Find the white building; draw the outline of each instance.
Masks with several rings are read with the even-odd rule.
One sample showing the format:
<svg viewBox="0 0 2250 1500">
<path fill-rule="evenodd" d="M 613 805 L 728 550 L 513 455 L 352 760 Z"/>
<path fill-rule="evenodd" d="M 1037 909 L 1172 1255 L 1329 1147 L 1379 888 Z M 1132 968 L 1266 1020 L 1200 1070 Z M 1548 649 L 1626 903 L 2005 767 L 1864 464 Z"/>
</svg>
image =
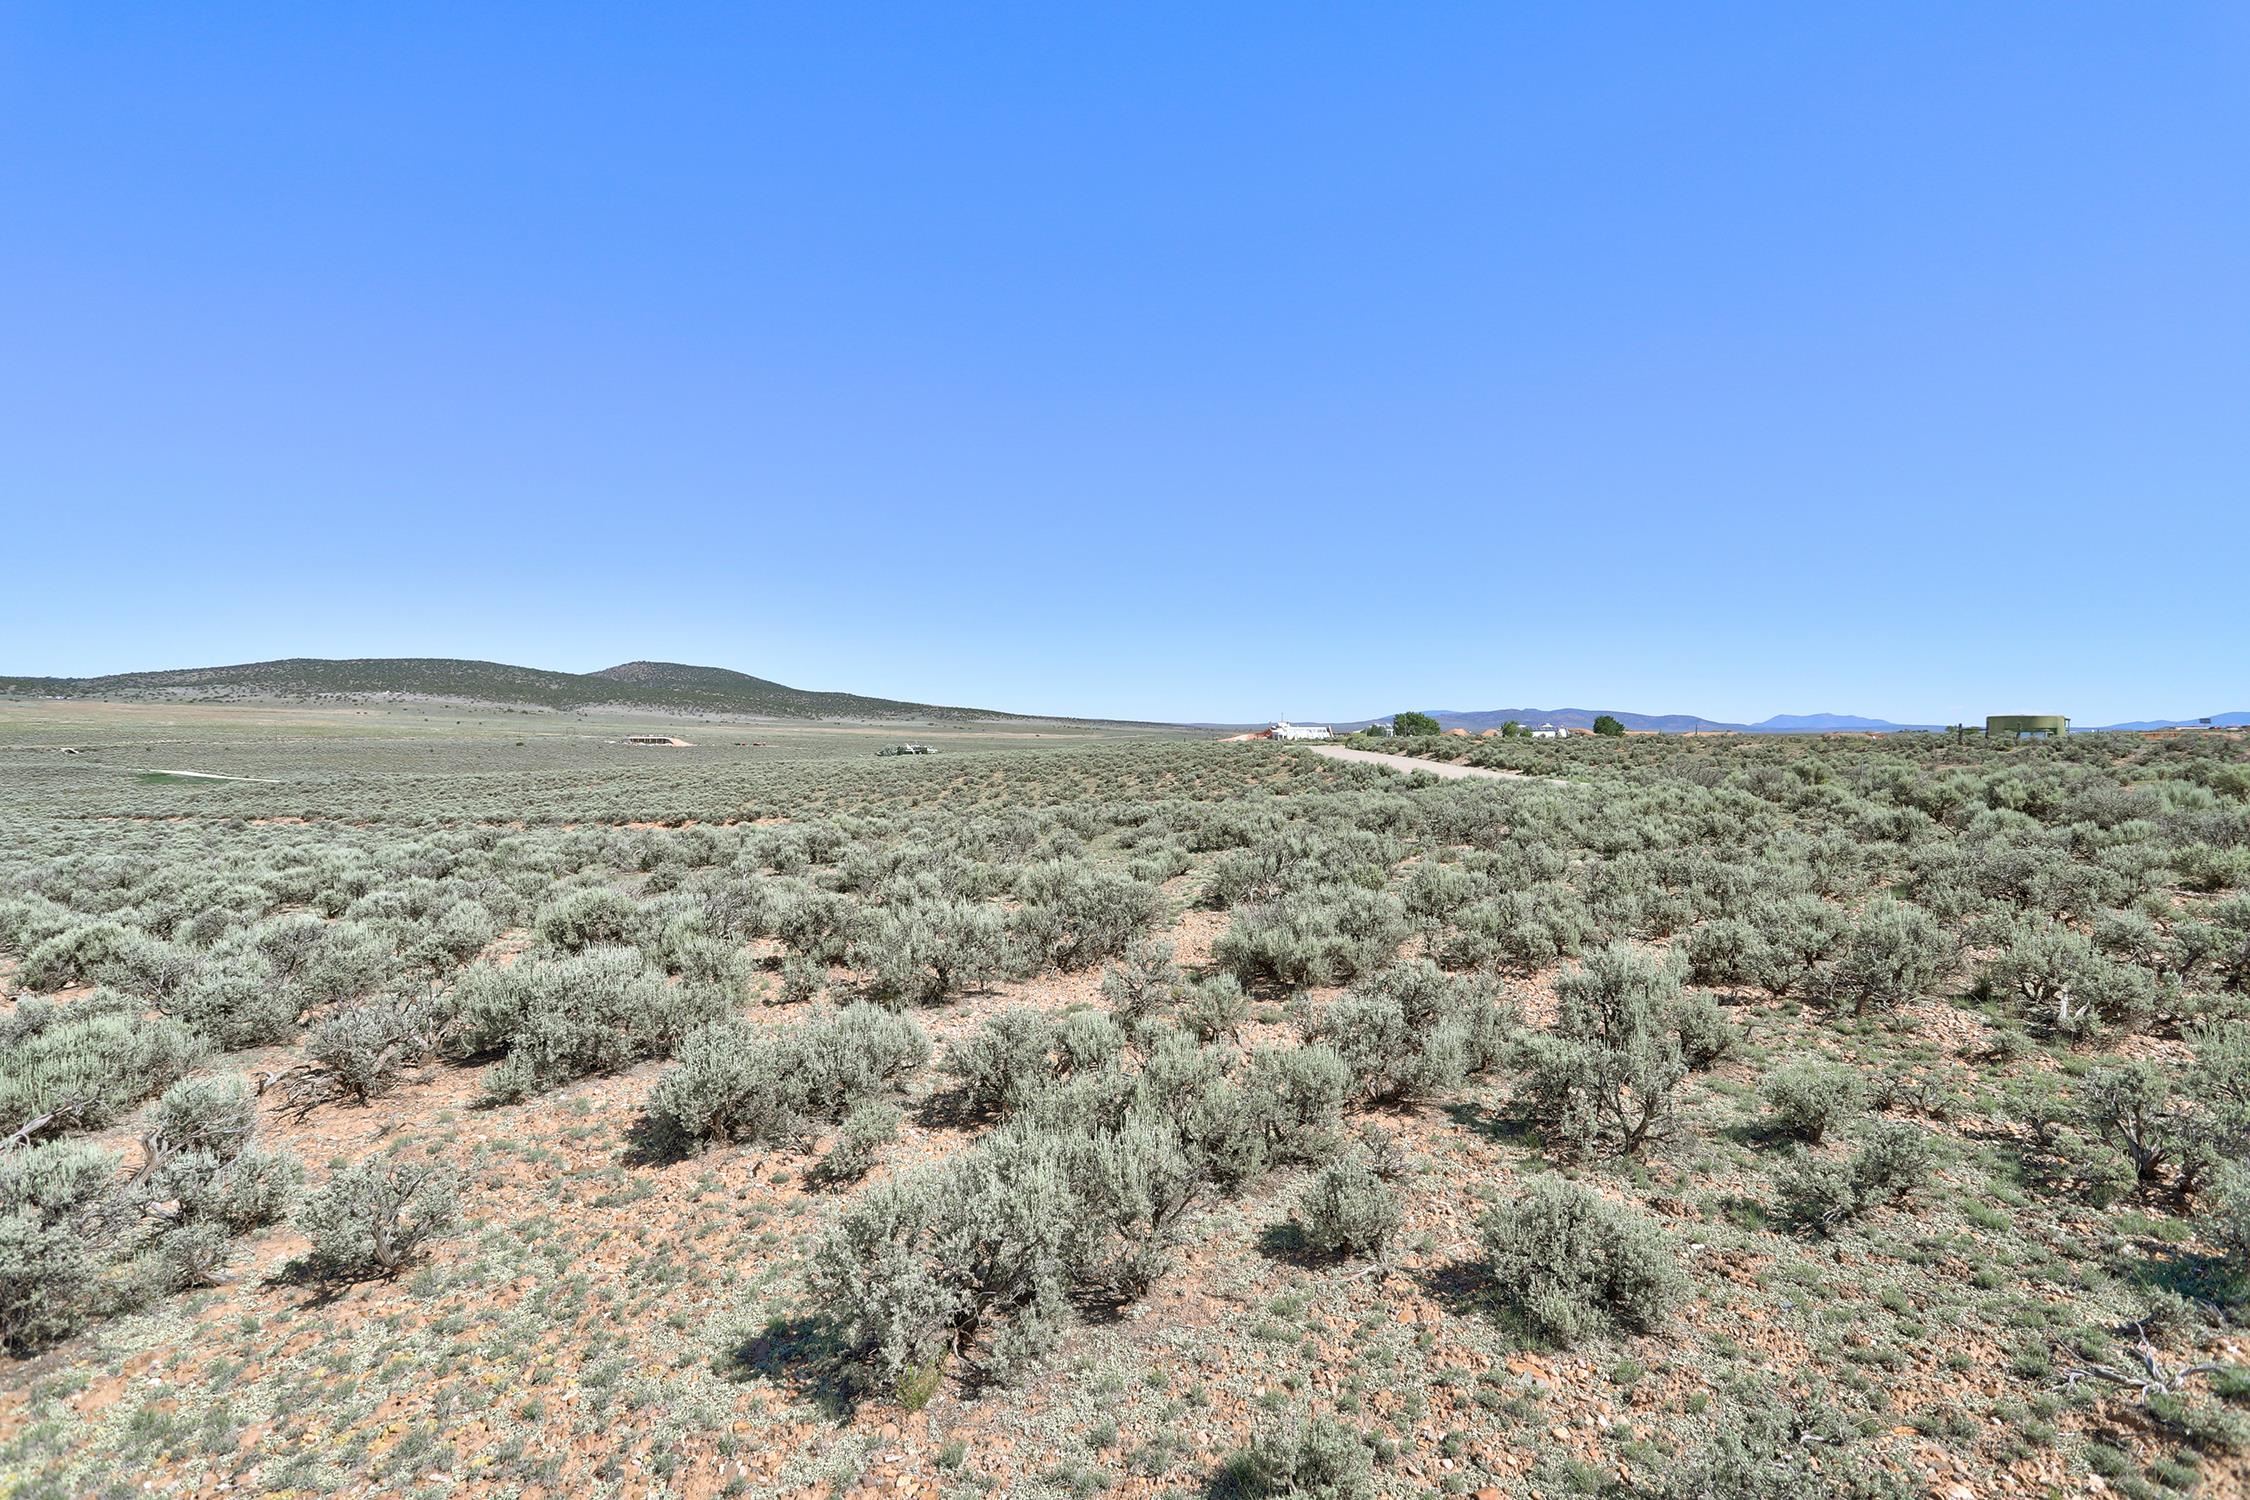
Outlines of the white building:
<svg viewBox="0 0 2250 1500">
<path fill-rule="evenodd" d="M 1298 741 L 1324 740 L 1331 737 L 1331 730 L 1325 726 L 1297 725 L 1284 721 L 1277 722 L 1270 727 L 1268 734 L 1273 740 Z"/>
<path fill-rule="evenodd" d="M 1549 722 L 1534 728 L 1531 732 L 1531 737 L 1543 739 L 1561 739 L 1567 736 L 1568 731 Z"/>
</svg>

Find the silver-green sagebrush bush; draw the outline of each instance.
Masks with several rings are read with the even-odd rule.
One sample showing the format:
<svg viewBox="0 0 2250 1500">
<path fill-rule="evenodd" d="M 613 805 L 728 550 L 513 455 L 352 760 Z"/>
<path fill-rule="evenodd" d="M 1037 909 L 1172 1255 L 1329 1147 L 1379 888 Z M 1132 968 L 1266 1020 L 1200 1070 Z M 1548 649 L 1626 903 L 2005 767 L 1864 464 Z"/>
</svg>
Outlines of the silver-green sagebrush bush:
<svg viewBox="0 0 2250 1500">
<path fill-rule="evenodd" d="M 1615 1328 L 1643 1331 L 1655 1328 L 1686 1294 L 1688 1285 L 1665 1234 L 1649 1220 L 1576 1183 L 1552 1175 L 1534 1180 L 1521 1196 L 1491 1213 L 1481 1225 L 1481 1240 L 1498 1296 L 1551 1337 L 1567 1343 Z"/>
<path fill-rule="evenodd" d="M 932 1004 L 966 990 L 984 989 L 1009 971 L 1010 955 L 1006 916 L 999 908 L 979 902 L 941 899 L 876 909 L 860 918 L 848 955 L 855 966 L 872 973 L 871 990 L 875 998 L 891 1004 Z"/>
<path fill-rule="evenodd" d="M 1299 1414 L 1255 1433 L 1248 1445 L 1229 1458 L 1210 1490 L 1223 1500 L 1370 1500 L 1377 1494 L 1370 1446 L 1362 1434 L 1333 1420 Z"/>
<path fill-rule="evenodd" d="M 325 1279 L 344 1280 L 395 1276 L 433 1241 L 451 1233 L 458 1221 L 458 1179 L 451 1169 L 436 1163 L 410 1163 L 388 1158 L 369 1158 L 341 1169 L 305 1199 L 297 1214 L 297 1227 L 312 1243 L 305 1261 L 310 1272 Z"/>
<path fill-rule="evenodd" d="M 843 1116 L 835 1141 L 819 1164 L 819 1173 L 829 1182 L 851 1182 L 864 1177 L 874 1164 L 879 1152 L 896 1138 L 904 1113 L 897 1105 L 878 1101 L 856 1105 Z"/>
<path fill-rule="evenodd" d="M 730 1009 L 725 992 L 693 981 L 672 982 L 635 947 L 590 947 L 570 958 L 520 962 L 509 968 L 475 966 L 465 971 L 451 998 L 453 1013 L 445 1031 L 445 1046 L 456 1056 L 473 1056 L 505 1048 L 505 1058 L 486 1081 L 486 1098 L 497 1103 L 515 1102 L 584 1076 L 613 1072 L 645 1059 L 668 1056 L 687 1033 Z"/>
<path fill-rule="evenodd" d="M 737 1018 L 714 1023 L 690 1033 L 679 1048 L 675 1066 L 660 1079 L 649 1096 L 648 1113 L 669 1135 L 688 1144 L 709 1141 L 765 1145 L 802 1144 L 817 1125 L 837 1120 L 855 1107 L 872 1101 L 930 1058 L 928 1039 L 911 1020 L 868 1003 L 856 1003 L 789 1026 L 761 1026 Z"/>
<path fill-rule="evenodd" d="M 1306 1244 L 1318 1253 L 1333 1256 L 1382 1255 L 1401 1225 L 1403 1214 L 1397 1193 L 1365 1151 L 1352 1151 L 1321 1168 L 1299 1193 L 1293 1212 Z"/>
<path fill-rule="evenodd" d="M 207 1054 L 210 1046 L 179 1020 L 146 1017 L 139 1003 L 119 994 L 101 992 L 66 1006 L 29 999 L 0 1024 L 0 1139 L 27 1131 L 36 1137 L 71 1129 L 99 1129 L 181 1077 Z"/>
<path fill-rule="evenodd" d="M 1778 1203 L 1784 1219 L 1801 1228 L 1827 1235 L 1878 1206 L 1897 1202 L 1922 1186 L 1936 1162 L 1936 1145 L 1927 1131 L 1908 1122 L 1876 1120 L 1863 1131 L 1856 1149 L 1849 1158 L 1822 1156 L 1801 1149 L 1777 1168 L 1774 1175 Z"/>
<path fill-rule="evenodd" d="M 1306 1028 L 1307 1038 L 1333 1049 L 1352 1071 L 1362 1101 L 1385 1107 L 1438 1096 L 1457 1088 L 1469 1076 L 1489 1071 L 1501 1061 L 1517 1024 L 1513 1015 L 1497 1006 L 1490 985 L 1475 978 L 1446 975 L 1426 959 L 1383 969 L 1313 1015 Z"/>
<path fill-rule="evenodd" d="M 1632 1153 L 1666 1132 L 1673 1118 L 1673 1092 L 1688 1072 L 1674 1018 L 1681 980 L 1678 968 L 1668 960 L 1631 947 L 1615 946 L 1597 953 L 1556 983 L 1561 1006 L 1553 1030 L 1524 1036 L 1520 1054 L 1527 1073 L 1519 1093 L 1534 1114 L 1556 1134 L 1580 1149 Z"/>
<path fill-rule="evenodd" d="M 1769 1124 L 1778 1131 L 1817 1144 L 1832 1127 L 1849 1122 L 1865 1111 L 1868 1089 L 1858 1070 L 1847 1065 L 1816 1062 L 1785 1064 L 1767 1075 L 1759 1084 Z"/>
<path fill-rule="evenodd" d="M 941 1066 L 956 1082 L 964 1106 L 973 1114 L 1004 1119 L 1013 1117 L 1070 1078 L 1101 1069 L 1117 1058 L 1124 1046 L 1124 1034 L 1106 1017 L 1089 1011 L 1058 1018 L 1033 1007 L 1015 1006 L 1003 1010 L 948 1050 Z"/>
<path fill-rule="evenodd" d="M 104 1261 L 103 1250 L 120 1232 L 125 1216 L 112 1191 L 118 1162 L 115 1154 L 82 1142 L 60 1141 L 0 1155 L 0 1348 L 22 1355 L 73 1332 L 97 1308 Z"/>
<path fill-rule="evenodd" d="M 216 1285 L 230 1275 L 240 1236 L 284 1217 L 302 1173 L 292 1156 L 256 1145 L 255 1101 L 239 1078 L 177 1081 L 152 1107 L 137 1166 L 122 1176 L 117 1154 L 81 1141 L 54 1141 L 0 1153 L 0 1346 L 24 1354 L 65 1336 L 92 1320 L 188 1287 Z"/>
</svg>

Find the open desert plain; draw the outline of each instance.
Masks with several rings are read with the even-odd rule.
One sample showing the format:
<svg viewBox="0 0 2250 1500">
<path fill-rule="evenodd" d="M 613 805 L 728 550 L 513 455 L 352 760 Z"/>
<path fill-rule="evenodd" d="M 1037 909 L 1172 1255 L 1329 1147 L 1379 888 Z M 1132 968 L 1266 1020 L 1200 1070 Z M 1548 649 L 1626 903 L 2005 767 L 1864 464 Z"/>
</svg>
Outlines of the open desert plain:
<svg viewBox="0 0 2250 1500">
<path fill-rule="evenodd" d="M 621 0 L 125 5 L 0 2 L 0 1500 L 2250 1500 L 2250 6 L 1670 0 L 1498 4 Z"/>
<path fill-rule="evenodd" d="M 13 702 L 0 708 L 0 1194 L 0 1468 L 8 1495 L 1357 1495 L 1942 1496 L 2241 1493 L 2250 1343 L 2238 1325 L 2249 1245 L 2250 751 L 2230 735 L 2099 735 L 2018 747 L 1943 736 L 1387 740 L 1390 751 L 1531 774 L 1451 781 L 1279 746 L 1111 731 L 952 732 L 934 756 L 878 756 L 880 728 L 572 721 L 489 712 Z"/>
</svg>

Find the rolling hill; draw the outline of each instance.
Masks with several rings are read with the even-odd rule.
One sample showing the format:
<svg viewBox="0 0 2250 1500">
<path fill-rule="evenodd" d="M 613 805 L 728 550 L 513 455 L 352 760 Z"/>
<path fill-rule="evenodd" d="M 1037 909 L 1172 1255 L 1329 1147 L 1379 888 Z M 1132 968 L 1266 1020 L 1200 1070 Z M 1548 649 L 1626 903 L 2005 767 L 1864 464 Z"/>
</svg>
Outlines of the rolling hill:
<svg viewBox="0 0 2250 1500">
<path fill-rule="evenodd" d="M 592 673 L 559 672 L 491 662 L 439 658 L 291 659 L 226 666 L 117 674 L 90 678 L 0 677 L 0 693 L 15 696 L 198 701 L 289 700 L 301 701 L 426 700 L 570 710 L 636 708 L 803 719 L 842 718 L 921 720 L 1021 719 L 1029 716 L 980 709 L 923 704 L 844 693 L 807 691 L 727 669 L 637 660 Z"/>
</svg>

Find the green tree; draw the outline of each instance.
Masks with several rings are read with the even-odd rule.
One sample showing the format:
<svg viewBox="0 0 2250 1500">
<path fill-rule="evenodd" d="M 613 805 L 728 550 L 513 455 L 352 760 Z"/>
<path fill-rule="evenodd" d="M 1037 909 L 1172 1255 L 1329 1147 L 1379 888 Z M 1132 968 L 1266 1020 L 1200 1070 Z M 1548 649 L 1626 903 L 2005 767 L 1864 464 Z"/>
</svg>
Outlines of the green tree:
<svg viewBox="0 0 2250 1500">
<path fill-rule="evenodd" d="M 1393 722 L 1394 733 L 1401 736 L 1433 736 L 1441 733 L 1441 727 L 1434 717 L 1424 713 L 1408 711 L 1395 714 Z"/>
<path fill-rule="evenodd" d="M 1592 727 L 1595 734 L 1607 736 L 1622 736 L 1625 732 L 1625 728 L 1619 720 L 1612 716 L 1605 714 L 1596 718 Z"/>
</svg>

